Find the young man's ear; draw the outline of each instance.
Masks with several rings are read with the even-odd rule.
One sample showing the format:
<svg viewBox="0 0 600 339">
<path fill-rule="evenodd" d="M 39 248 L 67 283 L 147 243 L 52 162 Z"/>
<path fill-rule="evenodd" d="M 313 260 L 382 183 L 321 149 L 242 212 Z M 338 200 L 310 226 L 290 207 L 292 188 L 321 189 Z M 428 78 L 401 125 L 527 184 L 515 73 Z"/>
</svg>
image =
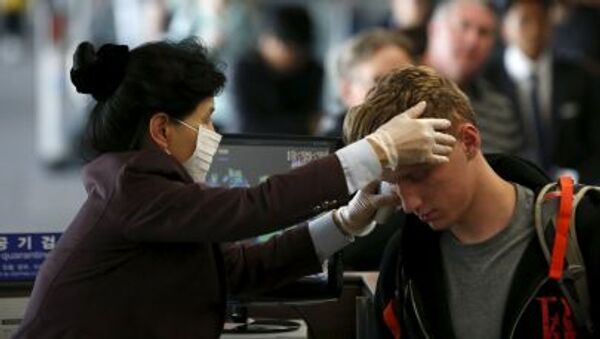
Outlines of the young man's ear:
<svg viewBox="0 0 600 339">
<path fill-rule="evenodd" d="M 162 150 L 168 150 L 168 136 L 170 132 L 169 123 L 169 118 L 167 114 L 161 112 L 155 114 L 150 118 L 149 123 L 148 130 L 150 138 L 154 144 L 155 144 Z"/>
<path fill-rule="evenodd" d="M 460 125 L 459 130 L 459 142 L 465 153 L 468 159 L 472 159 L 481 149 L 481 139 L 478 128 L 471 123 L 465 123 Z"/>
</svg>

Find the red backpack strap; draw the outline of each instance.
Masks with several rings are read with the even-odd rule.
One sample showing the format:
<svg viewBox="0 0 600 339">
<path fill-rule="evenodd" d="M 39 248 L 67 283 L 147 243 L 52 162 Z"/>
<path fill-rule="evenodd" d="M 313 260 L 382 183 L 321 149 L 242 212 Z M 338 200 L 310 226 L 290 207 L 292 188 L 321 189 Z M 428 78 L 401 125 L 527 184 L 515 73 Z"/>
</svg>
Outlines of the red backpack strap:
<svg viewBox="0 0 600 339">
<path fill-rule="evenodd" d="M 401 329 L 400 324 L 395 311 L 397 308 L 397 304 L 396 299 L 391 299 L 387 304 L 383 311 L 383 319 L 386 325 L 392 334 L 394 339 L 401 339 Z"/>
<path fill-rule="evenodd" d="M 559 180 L 560 188 L 560 200 L 556 223 L 555 236 L 552 252 L 551 262 L 550 266 L 549 277 L 554 280 L 560 280 L 563 274 L 564 264 L 568 241 L 570 221 L 571 219 L 573 203 L 573 178 L 566 176 L 561 176 Z"/>
</svg>

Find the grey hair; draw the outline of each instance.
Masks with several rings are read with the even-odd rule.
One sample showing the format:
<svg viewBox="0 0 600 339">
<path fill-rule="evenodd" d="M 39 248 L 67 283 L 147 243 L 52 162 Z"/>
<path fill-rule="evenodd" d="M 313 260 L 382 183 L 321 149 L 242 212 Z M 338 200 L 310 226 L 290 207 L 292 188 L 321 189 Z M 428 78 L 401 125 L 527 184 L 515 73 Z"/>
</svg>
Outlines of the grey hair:
<svg viewBox="0 0 600 339">
<path fill-rule="evenodd" d="M 413 58 L 413 43 L 407 36 L 397 31 L 389 30 L 380 28 L 376 28 L 361 33 L 350 39 L 343 44 L 340 50 L 335 64 L 336 78 L 340 79 L 344 77 L 357 65 L 367 60 L 371 57 L 379 50 L 384 47 L 391 46 L 395 46 L 403 50 Z"/>
</svg>

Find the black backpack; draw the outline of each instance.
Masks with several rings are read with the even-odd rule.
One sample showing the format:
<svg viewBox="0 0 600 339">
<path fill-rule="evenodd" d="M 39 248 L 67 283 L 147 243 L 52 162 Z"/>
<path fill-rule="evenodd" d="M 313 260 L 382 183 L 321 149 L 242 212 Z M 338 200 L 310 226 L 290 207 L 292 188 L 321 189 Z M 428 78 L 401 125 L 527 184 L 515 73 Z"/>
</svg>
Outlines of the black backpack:
<svg viewBox="0 0 600 339">
<path fill-rule="evenodd" d="M 572 308 L 577 324 L 586 327 L 590 333 L 594 333 L 594 325 L 591 318 L 591 310 L 589 290 L 585 265 L 580 249 L 576 232 L 576 212 L 578 204 L 584 197 L 586 193 L 593 191 L 600 191 L 600 187 L 585 185 L 575 185 L 572 178 L 563 175 L 558 182 L 547 184 L 538 194 L 534 210 L 534 223 L 540 245 L 550 267 L 549 274 L 550 279 L 556 280 Z"/>
</svg>

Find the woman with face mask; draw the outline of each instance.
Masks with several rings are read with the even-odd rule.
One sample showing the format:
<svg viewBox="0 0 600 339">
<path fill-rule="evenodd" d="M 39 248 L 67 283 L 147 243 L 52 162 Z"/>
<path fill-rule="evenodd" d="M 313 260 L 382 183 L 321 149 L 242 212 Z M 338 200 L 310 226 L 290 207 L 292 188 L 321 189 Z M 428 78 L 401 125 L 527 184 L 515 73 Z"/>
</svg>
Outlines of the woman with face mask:
<svg viewBox="0 0 600 339">
<path fill-rule="evenodd" d="M 79 92 L 89 94 L 97 101 L 90 115 L 85 139 L 91 159 L 82 172 L 88 198 L 40 269 L 23 322 L 15 338 L 218 338 L 223 326 L 226 294 L 264 290 L 321 270 L 322 261 L 360 235 L 368 233 L 377 208 L 395 203 L 395 196 L 375 193 L 375 184 L 366 185 L 380 177 L 384 167 L 394 168 L 418 163 L 446 161 L 454 139 L 437 131 L 449 127 L 448 121 L 415 119 L 423 107 L 419 107 L 388 123 L 367 138 L 286 174 L 274 176 L 254 188 L 209 188 L 203 182 L 220 140 L 212 125 L 213 99 L 224 85 L 225 78 L 215 63 L 208 59 L 206 50 L 195 39 L 179 42 L 158 42 L 145 44 L 130 51 L 127 46 L 106 44 L 97 50 L 88 42 L 81 43 L 75 52 L 71 80 Z M 288 231 L 264 244 L 246 247 L 231 242 L 272 232 L 315 215 L 314 207 L 330 201 L 347 201 L 350 195 L 363 187 L 347 205 Z"/>
</svg>

